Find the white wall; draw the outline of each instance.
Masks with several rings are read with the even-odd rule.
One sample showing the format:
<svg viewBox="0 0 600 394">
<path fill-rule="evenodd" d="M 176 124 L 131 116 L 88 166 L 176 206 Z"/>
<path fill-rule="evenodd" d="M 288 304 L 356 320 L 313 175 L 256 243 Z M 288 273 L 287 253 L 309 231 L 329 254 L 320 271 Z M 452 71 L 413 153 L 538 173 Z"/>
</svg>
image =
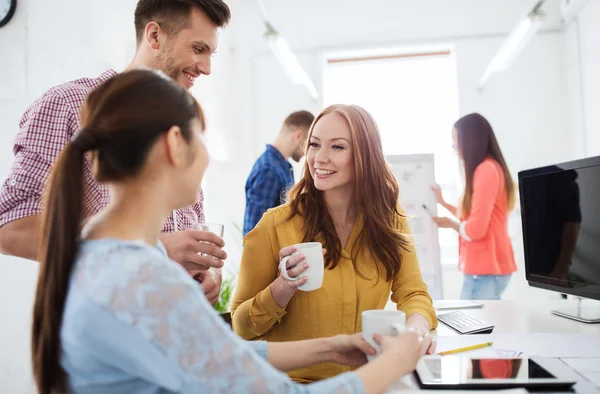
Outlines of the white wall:
<svg viewBox="0 0 600 394">
<path fill-rule="evenodd" d="M 84 76 L 96 76 L 108 68 L 120 69 L 126 66 L 128 58 L 134 49 L 135 41 L 133 26 L 133 12 L 135 0 L 78 1 L 70 0 L 63 2 L 64 6 L 59 12 L 54 3 L 40 0 L 20 0 L 14 18 L 0 30 L 0 123 L 0 127 L 3 131 L 0 136 L 0 174 L 3 179 L 12 160 L 11 151 L 11 142 L 18 129 L 18 121 L 22 113 L 32 101 L 53 85 Z"/>
<path fill-rule="evenodd" d="M 565 28 L 563 37 L 565 44 L 565 72 L 567 89 L 566 93 L 567 107 L 567 124 L 572 137 L 572 142 L 575 156 L 579 158 L 586 156 L 588 149 L 587 149 L 584 118 L 583 92 L 582 85 L 583 80 L 581 71 L 582 65 L 580 57 L 579 34 L 579 25 L 576 21 L 573 23 L 569 23 Z"/>
<path fill-rule="evenodd" d="M 567 38 L 570 47 L 578 47 L 581 67 L 577 69 L 571 68 L 570 78 L 574 80 L 580 78 L 582 110 L 573 116 L 581 116 L 578 120 L 583 129 L 585 148 L 585 156 L 600 155 L 600 75 L 598 71 L 600 67 L 600 2 L 595 0 L 590 2 L 580 12 L 577 18 L 572 21 L 568 30 L 573 32 Z"/>
<path fill-rule="evenodd" d="M 573 154 L 567 126 L 567 113 L 564 43 L 561 32 L 537 35 L 515 61 L 509 70 L 492 76 L 481 92 L 476 89 L 477 82 L 497 49 L 503 43 L 503 38 L 481 38 L 461 40 L 455 43 L 457 55 L 459 82 L 459 97 L 460 113 L 480 112 L 491 122 L 515 179 L 518 171 L 528 168 L 573 158 Z M 543 143 L 544 149 L 537 148 Z"/>
</svg>

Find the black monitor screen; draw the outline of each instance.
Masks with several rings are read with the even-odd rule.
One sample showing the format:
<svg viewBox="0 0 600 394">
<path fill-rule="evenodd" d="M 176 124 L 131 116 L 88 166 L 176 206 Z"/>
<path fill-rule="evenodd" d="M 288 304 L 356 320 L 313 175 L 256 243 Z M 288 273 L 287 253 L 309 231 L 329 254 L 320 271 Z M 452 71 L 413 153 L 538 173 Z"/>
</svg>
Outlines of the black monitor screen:
<svg viewBox="0 0 600 394">
<path fill-rule="evenodd" d="M 568 293 L 597 298 L 600 284 L 600 162 L 596 160 L 596 165 L 583 165 L 586 161 L 573 162 L 579 165 L 552 166 L 541 169 L 526 171 L 519 174 L 519 183 L 522 213 L 526 271 L 528 280 L 543 285 L 562 288 Z M 593 294 L 583 294 L 591 290 Z"/>
</svg>

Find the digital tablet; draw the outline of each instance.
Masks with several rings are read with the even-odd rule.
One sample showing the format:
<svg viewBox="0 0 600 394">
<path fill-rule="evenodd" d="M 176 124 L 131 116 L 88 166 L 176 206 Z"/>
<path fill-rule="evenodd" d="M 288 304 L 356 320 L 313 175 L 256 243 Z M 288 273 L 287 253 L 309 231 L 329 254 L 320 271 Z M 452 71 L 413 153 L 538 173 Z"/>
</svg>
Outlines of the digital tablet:
<svg viewBox="0 0 600 394">
<path fill-rule="evenodd" d="M 419 386 L 424 389 L 492 389 L 519 388 L 553 390 L 569 390 L 576 382 L 572 380 L 564 379 L 555 376 L 543 367 L 543 359 L 513 358 L 472 358 L 457 356 L 426 356 L 421 359 L 416 368 L 415 373 Z"/>
</svg>

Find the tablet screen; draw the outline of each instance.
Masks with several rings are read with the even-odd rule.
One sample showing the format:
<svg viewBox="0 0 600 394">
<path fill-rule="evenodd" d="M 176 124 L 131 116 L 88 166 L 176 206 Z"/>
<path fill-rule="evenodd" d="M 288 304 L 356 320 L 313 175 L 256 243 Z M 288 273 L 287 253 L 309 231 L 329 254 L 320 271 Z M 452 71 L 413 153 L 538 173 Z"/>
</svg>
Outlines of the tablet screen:
<svg viewBox="0 0 600 394">
<path fill-rule="evenodd" d="M 489 380 L 534 379 L 551 379 L 555 377 L 534 361 L 529 359 L 474 359 L 453 357 L 449 358 L 426 359 L 424 361 L 431 375 L 431 378 L 435 381 L 446 383 L 459 383 L 471 381 Z"/>
</svg>

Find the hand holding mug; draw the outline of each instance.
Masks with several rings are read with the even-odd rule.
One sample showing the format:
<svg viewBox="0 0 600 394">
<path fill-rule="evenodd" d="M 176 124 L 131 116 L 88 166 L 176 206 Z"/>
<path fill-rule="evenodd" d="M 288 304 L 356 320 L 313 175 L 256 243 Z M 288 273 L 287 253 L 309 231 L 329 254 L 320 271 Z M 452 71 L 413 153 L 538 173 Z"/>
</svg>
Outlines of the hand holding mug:
<svg viewBox="0 0 600 394">
<path fill-rule="evenodd" d="M 382 350 L 374 338 L 376 335 L 382 337 L 393 337 L 406 331 L 406 316 L 404 312 L 396 310 L 367 310 L 362 312 L 361 316 L 362 320 L 362 333 L 364 340 L 377 350 L 376 356 L 377 355 L 381 354 Z M 366 357 L 370 360 L 375 359 L 375 355 L 369 355 Z"/>
<path fill-rule="evenodd" d="M 296 246 L 290 246 L 282 249 L 280 252 L 280 263 L 279 268 L 284 287 L 288 289 L 296 291 L 301 286 L 307 282 L 308 278 L 307 276 L 300 276 L 310 267 L 306 260 L 306 256 L 301 253 L 294 255 L 298 249 Z"/>
<path fill-rule="evenodd" d="M 389 353 L 401 356 L 401 360 L 413 369 L 423 354 L 422 351 L 424 339 L 418 335 L 415 331 L 405 331 L 393 336 L 388 336 L 377 334 L 373 334 L 373 339 L 380 349 L 382 354 L 386 354 Z"/>
<path fill-rule="evenodd" d="M 360 366 L 366 363 L 367 361 L 366 355 L 376 355 L 376 350 L 364 340 L 361 333 L 353 334 L 352 335 L 342 334 L 328 338 L 331 348 L 330 354 L 332 358 L 328 361 L 338 364 L 356 367 Z"/>
<path fill-rule="evenodd" d="M 311 291 L 321 288 L 324 275 L 324 251 L 320 242 L 309 242 L 294 245 L 291 249 L 285 248 L 280 252 L 281 260 L 279 266 L 280 273 L 286 286 L 291 289 L 297 289 L 303 291 Z"/>
<path fill-rule="evenodd" d="M 286 306 L 297 291 L 311 291 L 319 289 L 322 286 L 324 274 L 324 262 L 323 255 L 325 252 L 320 243 L 316 242 L 298 244 L 284 248 L 280 252 L 279 275 L 275 281 L 271 284 L 270 288 L 273 299 L 278 306 L 282 308 Z"/>
<path fill-rule="evenodd" d="M 204 270 L 211 268 L 221 268 L 227 255 L 222 249 L 224 245 L 222 238 L 215 234 L 195 229 L 189 229 L 187 230 L 162 234 L 160 238 L 170 258 L 183 266 L 187 271 Z"/>
</svg>

